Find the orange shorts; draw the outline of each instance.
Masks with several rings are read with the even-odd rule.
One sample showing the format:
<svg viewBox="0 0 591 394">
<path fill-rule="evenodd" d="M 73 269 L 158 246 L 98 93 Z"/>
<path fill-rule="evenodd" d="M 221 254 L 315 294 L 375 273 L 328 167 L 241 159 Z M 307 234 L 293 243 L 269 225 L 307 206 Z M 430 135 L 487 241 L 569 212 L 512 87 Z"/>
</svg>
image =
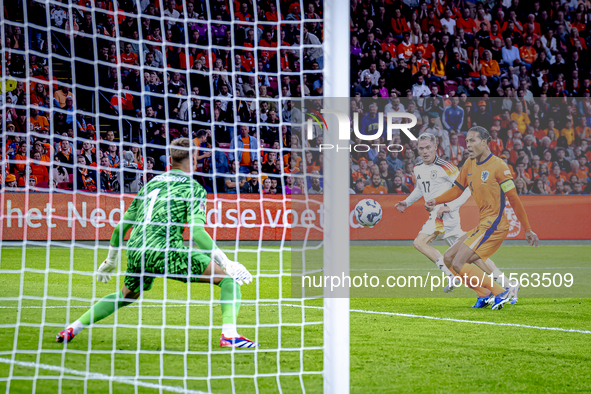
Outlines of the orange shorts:
<svg viewBox="0 0 591 394">
<path fill-rule="evenodd" d="M 464 243 L 471 249 L 484 261 L 485 261 L 497 251 L 507 236 L 509 231 L 510 230 L 495 230 L 489 227 L 477 227 L 467 233 L 468 237 Z"/>
</svg>

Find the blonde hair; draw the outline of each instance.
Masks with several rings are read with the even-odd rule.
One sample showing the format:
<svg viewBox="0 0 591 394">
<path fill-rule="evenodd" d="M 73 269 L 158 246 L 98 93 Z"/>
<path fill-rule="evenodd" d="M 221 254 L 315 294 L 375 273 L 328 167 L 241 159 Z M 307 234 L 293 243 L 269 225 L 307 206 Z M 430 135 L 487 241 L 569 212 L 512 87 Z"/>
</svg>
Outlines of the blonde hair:
<svg viewBox="0 0 591 394">
<path fill-rule="evenodd" d="M 189 148 L 191 147 L 191 141 L 187 138 L 179 138 L 171 142 L 170 155 L 173 162 L 179 163 L 189 159 L 191 153 Z M 174 147 L 187 148 L 185 149 L 177 149 Z"/>
</svg>

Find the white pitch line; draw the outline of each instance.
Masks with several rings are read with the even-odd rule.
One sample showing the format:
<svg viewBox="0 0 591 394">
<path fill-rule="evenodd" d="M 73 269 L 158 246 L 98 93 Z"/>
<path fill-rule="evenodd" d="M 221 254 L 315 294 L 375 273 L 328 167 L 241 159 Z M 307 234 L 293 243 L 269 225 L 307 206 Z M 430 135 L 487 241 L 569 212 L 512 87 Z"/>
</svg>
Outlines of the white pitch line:
<svg viewBox="0 0 591 394">
<path fill-rule="evenodd" d="M 459 319 L 420 315 L 391 312 L 385 312 L 365 310 L 351 309 L 349 312 L 381 315 L 405 317 L 444 321 L 463 323 L 491 325 L 525 328 L 553 331 L 570 332 L 586 334 L 591 334 L 591 330 L 565 329 L 567 328 L 550 327 L 526 325 L 513 323 L 504 323 L 481 321 Z M 281 304 L 281 306 L 294 307 L 301 307 L 311 309 L 323 310 L 325 307 L 313 306 L 304 306 L 296 304 Z M 173 304 L 165 306 L 170 307 L 186 307 L 186 304 Z M 41 306 L 25 306 L 20 308 L 35 309 L 41 309 Z M 16 306 L 0 306 L 0 309 L 16 309 Z M 258 306 L 276 306 L 279 304 L 268 303 L 263 304 L 258 304 Z M 190 304 L 191 307 L 197 307 L 210 306 L 204 304 Z M 142 305 L 142 307 L 162 307 L 162 305 Z M 66 306 L 49 306 L 48 308 L 66 308 Z M 246 303 L 242 307 L 254 306 L 256 304 Z M 85 306 L 72 306 L 69 308 L 89 308 Z M 128 306 L 127 308 L 141 306 L 136 304 Z"/>
<path fill-rule="evenodd" d="M 39 363 L 18 361 L 0 357 L 0 363 L 11 364 L 18 366 L 29 368 L 37 368 L 67 374 L 81 376 L 89 379 L 104 380 L 127 384 L 135 386 L 143 387 L 178 393 L 207 394 L 206 392 L 186 389 L 179 386 L 170 386 L 123 378 L 115 376 L 111 376 L 99 373 L 86 373 L 88 372 L 62 367 Z"/>
<path fill-rule="evenodd" d="M 364 272 L 375 271 L 436 271 L 439 269 L 435 267 L 431 268 L 378 268 L 356 269 L 350 269 L 350 271 L 360 271 Z M 499 267 L 500 270 L 534 270 L 551 269 L 555 270 L 562 269 L 591 269 L 591 266 L 587 266 L 585 267 Z M 284 270 L 280 273 L 301 273 L 301 270 L 291 271 L 293 270 Z M 278 270 L 259 270 L 259 272 L 281 272 Z"/>
<path fill-rule="evenodd" d="M 586 334 L 591 334 L 591 330 L 582 330 L 551 327 L 535 326 L 511 323 L 502 323 L 482 321 L 467 320 L 450 318 L 446 318 L 411 314 L 391 312 L 386 312 L 350 309 L 350 312 L 371 314 L 417 318 L 433 320 L 457 322 L 462 323 L 481 324 L 488 325 L 505 326 L 536 329 L 543 330 L 567 332 L 572 332 Z M 319 309 L 323 309 L 323 307 L 308 306 L 304 306 L 304 308 Z M 294 306 L 300 306 L 298 305 L 283 304 L 296 307 Z"/>
<path fill-rule="evenodd" d="M 463 323 L 479 324 L 490 325 L 505 326 L 543 330 L 567 332 L 570 332 L 586 334 L 591 334 L 591 330 L 585 330 L 569 329 L 553 327 L 548 327 L 527 325 L 510 323 L 502 323 L 482 321 L 465 320 L 461 319 L 445 318 L 401 313 L 355 310 L 351 310 L 351 312 L 366 313 L 370 314 L 387 315 L 416 318 L 420 318 L 434 320 L 447 321 Z"/>
</svg>

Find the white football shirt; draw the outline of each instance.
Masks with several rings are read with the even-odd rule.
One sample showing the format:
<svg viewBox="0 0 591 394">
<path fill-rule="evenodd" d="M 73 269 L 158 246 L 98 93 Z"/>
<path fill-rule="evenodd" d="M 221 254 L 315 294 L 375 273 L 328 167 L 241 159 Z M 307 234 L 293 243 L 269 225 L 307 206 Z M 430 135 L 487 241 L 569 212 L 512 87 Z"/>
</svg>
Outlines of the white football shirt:
<svg viewBox="0 0 591 394">
<path fill-rule="evenodd" d="M 427 201 L 436 198 L 452 187 L 459 173 L 459 169 L 454 165 L 437 156 L 433 163 L 429 165 L 422 163 L 414 167 L 414 173 L 416 180 L 416 186 L 411 194 L 405 200 L 408 207 L 418 200 L 422 197 Z M 470 196 L 469 188 L 467 188 L 459 198 L 447 204 L 451 211 L 457 210 Z"/>
</svg>

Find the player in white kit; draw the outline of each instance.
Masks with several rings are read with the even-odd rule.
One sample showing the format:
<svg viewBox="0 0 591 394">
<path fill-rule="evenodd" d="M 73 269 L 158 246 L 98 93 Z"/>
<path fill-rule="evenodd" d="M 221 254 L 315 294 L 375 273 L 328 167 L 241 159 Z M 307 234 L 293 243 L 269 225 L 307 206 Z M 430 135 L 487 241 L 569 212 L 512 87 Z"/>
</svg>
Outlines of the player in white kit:
<svg viewBox="0 0 591 394">
<path fill-rule="evenodd" d="M 448 278 L 448 284 L 444 291 L 449 293 L 454 289 L 453 278 L 455 273 L 447 267 L 441 254 L 431 243 L 436 240 L 444 240 L 451 248 L 465 233 L 461 227 L 459 209 L 471 196 L 470 189 L 466 188 L 462 195 L 451 203 L 438 205 L 430 212 L 430 216 L 421 229 L 413 243 L 414 247 L 436 264 L 439 269 L 445 273 Z M 455 165 L 436 156 L 437 148 L 437 139 L 433 134 L 423 133 L 419 136 L 418 151 L 424 163 L 414 166 L 414 173 L 417 183 L 412 193 L 404 200 L 396 204 L 396 208 L 402 213 L 411 205 L 422 197 L 427 201 L 440 195 L 452 187 L 459 173 L 459 169 Z M 474 264 L 478 266 L 488 274 L 493 274 L 494 279 L 506 285 L 511 283 L 489 258 L 487 261 L 477 260 Z M 480 288 L 475 290 L 479 295 L 475 308 L 485 307 L 492 300 L 490 295 L 481 293 Z"/>
</svg>

